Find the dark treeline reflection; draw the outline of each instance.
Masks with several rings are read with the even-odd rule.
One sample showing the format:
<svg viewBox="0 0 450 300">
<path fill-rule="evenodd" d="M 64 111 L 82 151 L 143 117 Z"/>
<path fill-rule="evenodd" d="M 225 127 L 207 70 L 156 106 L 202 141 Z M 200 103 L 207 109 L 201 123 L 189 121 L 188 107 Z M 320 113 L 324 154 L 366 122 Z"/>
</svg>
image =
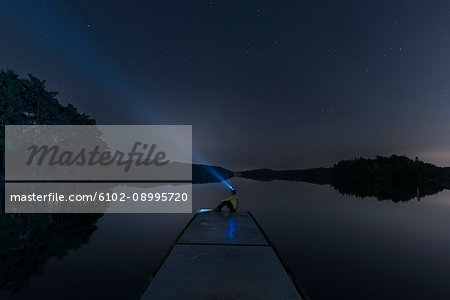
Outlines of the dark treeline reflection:
<svg viewBox="0 0 450 300">
<path fill-rule="evenodd" d="M 87 244 L 92 234 L 97 228 L 96 223 L 103 214 L 1 214 L 0 219 L 0 288 L 5 289 L 13 293 L 18 291 L 26 287 L 31 277 L 41 273 L 48 260 L 53 257 L 59 259 L 63 258 L 71 250 L 80 248 L 82 244 Z"/>
<path fill-rule="evenodd" d="M 374 159 L 370 159 L 360 158 L 340 161 L 331 168 L 320 168 L 304 170 L 284 170 L 278 171 L 267 169 L 260 169 L 240 172 L 241 177 L 264 181 L 273 180 L 278 180 L 299 181 L 320 184 L 327 184 L 333 186 L 339 193 L 361 197 L 375 197 L 379 200 L 391 200 L 395 202 L 403 201 L 407 201 L 415 198 L 419 199 L 424 196 L 438 193 L 448 186 L 449 178 L 448 173 L 448 168 L 441 168 L 429 163 L 423 162 L 417 159 L 413 160 L 405 156 L 393 155 L 389 157 L 384 157 L 378 156 Z"/>
</svg>

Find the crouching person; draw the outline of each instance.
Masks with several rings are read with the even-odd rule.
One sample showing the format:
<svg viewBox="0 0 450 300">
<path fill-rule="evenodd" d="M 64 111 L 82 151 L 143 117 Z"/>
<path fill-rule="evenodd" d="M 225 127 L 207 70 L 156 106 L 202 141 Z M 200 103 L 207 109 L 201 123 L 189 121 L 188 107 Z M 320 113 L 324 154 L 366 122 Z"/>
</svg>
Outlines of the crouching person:
<svg viewBox="0 0 450 300">
<path fill-rule="evenodd" d="M 222 208 L 226 205 L 230 210 L 231 212 L 235 212 L 237 210 L 238 206 L 238 197 L 236 194 L 236 190 L 232 189 L 231 192 L 231 196 L 227 198 L 222 200 L 218 207 L 214 209 L 215 210 L 213 211 L 220 212 Z"/>
</svg>

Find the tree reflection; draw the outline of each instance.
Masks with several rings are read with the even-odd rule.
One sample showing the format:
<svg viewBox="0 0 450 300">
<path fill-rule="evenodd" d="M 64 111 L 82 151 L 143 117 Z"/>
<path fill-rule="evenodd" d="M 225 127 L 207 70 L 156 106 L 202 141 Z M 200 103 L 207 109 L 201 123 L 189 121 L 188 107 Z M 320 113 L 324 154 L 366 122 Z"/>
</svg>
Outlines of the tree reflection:
<svg viewBox="0 0 450 300">
<path fill-rule="evenodd" d="M 103 214 L 2 214 L 0 218 L 0 288 L 6 289 L 12 293 L 16 292 L 27 286 L 30 279 L 33 275 L 41 274 L 48 260 L 53 257 L 60 259 L 67 255 L 71 250 L 75 250 L 88 243 L 92 234 L 97 228 L 96 223 Z"/>
<path fill-rule="evenodd" d="M 422 162 L 417 157 L 414 161 L 405 156 L 393 155 L 389 157 L 378 156 L 374 159 L 366 159 L 362 158 L 340 161 L 331 168 L 318 168 L 302 170 L 282 170 L 278 171 L 267 169 L 259 169 L 240 172 L 237 176 L 263 181 L 280 180 L 306 182 L 333 186 L 339 193 L 361 197 L 375 197 L 379 200 L 407 201 L 415 198 L 419 200 L 425 196 L 437 193 L 450 186 L 450 168 L 441 168 L 429 163 Z"/>
</svg>

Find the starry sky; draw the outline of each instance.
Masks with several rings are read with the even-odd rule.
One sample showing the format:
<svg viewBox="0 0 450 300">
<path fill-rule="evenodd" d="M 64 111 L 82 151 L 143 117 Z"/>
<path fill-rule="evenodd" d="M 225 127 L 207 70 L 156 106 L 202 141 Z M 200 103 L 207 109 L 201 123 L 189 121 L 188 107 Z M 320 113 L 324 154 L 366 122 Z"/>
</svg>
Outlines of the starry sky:
<svg viewBox="0 0 450 300">
<path fill-rule="evenodd" d="M 102 1 L 32 1 L 2 0 L 0 4 L 0 68 L 14 70 L 23 77 L 29 73 L 46 80 L 48 89 L 60 92 L 58 98 L 63 104 L 70 103 L 97 120 L 99 124 L 193 124 L 194 161 L 219 165 L 235 170 L 265 167 L 278 169 L 329 166 L 341 159 L 364 156 L 404 154 L 444 166 L 450 166 L 450 1 L 374 1 L 243 1 Z"/>
</svg>

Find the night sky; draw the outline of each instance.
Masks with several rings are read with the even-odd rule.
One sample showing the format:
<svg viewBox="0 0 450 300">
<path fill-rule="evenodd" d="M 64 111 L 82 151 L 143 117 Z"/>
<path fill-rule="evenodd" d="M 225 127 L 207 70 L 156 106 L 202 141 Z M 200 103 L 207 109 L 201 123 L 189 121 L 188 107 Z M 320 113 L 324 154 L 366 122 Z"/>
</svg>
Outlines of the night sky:
<svg viewBox="0 0 450 300">
<path fill-rule="evenodd" d="M 281 169 L 328 166 L 341 159 L 363 156 L 405 154 L 444 166 L 450 165 L 450 1 L 257 1 L 34 1 L 2 0 L 0 6 L 0 69 L 12 69 L 24 77 L 29 73 L 46 80 L 48 89 L 60 92 L 58 99 L 64 104 L 70 102 L 102 124 L 193 124 L 195 161 L 225 166 L 234 170 L 264 167 Z"/>
</svg>

